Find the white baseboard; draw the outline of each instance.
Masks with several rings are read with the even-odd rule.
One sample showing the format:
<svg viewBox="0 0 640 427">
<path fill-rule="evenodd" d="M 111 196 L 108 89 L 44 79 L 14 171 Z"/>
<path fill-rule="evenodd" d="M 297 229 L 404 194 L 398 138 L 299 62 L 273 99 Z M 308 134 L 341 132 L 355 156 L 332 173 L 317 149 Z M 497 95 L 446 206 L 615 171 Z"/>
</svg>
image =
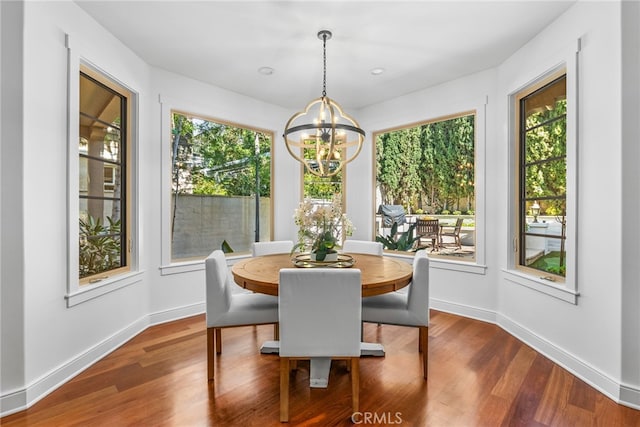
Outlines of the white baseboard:
<svg viewBox="0 0 640 427">
<path fill-rule="evenodd" d="M 506 316 L 499 315 L 498 325 L 515 337 L 519 339 L 532 347 L 537 351 L 556 363 L 601 392 L 613 400 L 628 406 L 628 403 L 624 403 L 620 401 L 620 395 L 621 385 L 616 381 L 569 352 L 538 336 Z"/>
<path fill-rule="evenodd" d="M 635 388 L 631 386 L 622 384 L 620 387 L 620 403 L 638 410 L 640 410 L 640 388 Z"/>
<path fill-rule="evenodd" d="M 206 308 L 205 303 L 203 302 L 170 309 L 153 313 L 149 315 L 149 325 L 151 326 L 160 324 L 185 318 L 204 313 Z"/>
<path fill-rule="evenodd" d="M 629 385 L 623 385 L 567 351 L 540 337 L 521 325 L 498 313 L 487 310 L 431 298 L 430 303 L 431 308 L 442 311 L 495 324 L 573 374 L 619 404 L 640 410 L 640 389 Z"/>
<path fill-rule="evenodd" d="M 62 385 L 106 356 L 148 327 L 148 316 L 144 316 L 77 356 L 33 381 L 23 389 L 15 390 L 0 396 L 0 417 L 8 415 L 28 408 Z"/>
<path fill-rule="evenodd" d="M 35 380 L 25 388 L 8 392 L 0 397 L 0 418 L 28 408 L 65 383 L 146 329 L 150 326 L 172 321 L 203 313 L 205 309 L 204 302 L 153 313 L 141 318 L 66 363 Z M 442 311 L 495 324 L 533 348 L 618 403 L 636 409 L 640 409 L 640 389 L 629 385 L 622 385 L 568 352 L 539 337 L 527 329 L 508 318 L 492 311 L 431 298 L 431 308 Z"/>
<path fill-rule="evenodd" d="M 496 313 L 493 311 L 482 309 L 466 305 L 430 298 L 430 308 L 449 313 L 486 322 L 496 324 Z"/>
<path fill-rule="evenodd" d="M 56 389 L 100 360 L 146 329 L 150 326 L 180 319 L 203 313 L 205 309 L 204 302 L 150 314 L 141 318 L 69 361 L 32 382 L 23 389 L 13 390 L 0 396 L 0 418 L 30 407 Z"/>
</svg>

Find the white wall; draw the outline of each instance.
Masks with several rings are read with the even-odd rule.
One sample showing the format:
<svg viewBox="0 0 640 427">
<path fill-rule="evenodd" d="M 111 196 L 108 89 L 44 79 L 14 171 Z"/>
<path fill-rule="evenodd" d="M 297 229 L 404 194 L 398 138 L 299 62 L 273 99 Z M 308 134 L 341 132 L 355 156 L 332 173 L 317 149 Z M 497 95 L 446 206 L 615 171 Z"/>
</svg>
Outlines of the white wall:
<svg viewBox="0 0 640 427">
<path fill-rule="evenodd" d="M 0 2 L 0 9 L 0 148 L 0 179 L 3 186 L 0 195 L 0 360 L 0 389 L 11 390 L 22 387 L 25 378 L 24 357 L 24 297 L 22 285 L 24 275 L 23 262 L 24 258 L 23 241 L 23 195 L 22 188 L 23 152 L 22 145 L 15 142 L 23 139 L 23 102 L 22 98 L 23 78 L 22 46 L 23 42 L 22 25 L 24 9 L 22 3 Z"/>
<path fill-rule="evenodd" d="M 637 219 L 640 211 L 640 170 L 638 166 L 640 162 L 640 119 L 640 46 L 640 2 L 624 2 L 621 7 L 622 21 L 622 62 L 623 66 L 621 87 L 622 93 L 622 189 L 623 198 L 621 210 L 622 220 L 622 306 L 621 327 L 622 350 L 621 399 L 627 401 L 640 402 L 640 308 L 640 238 L 640 223 Z"/>
<path fill-rule="evenodd" d="M 299 199 L 299 164 L 288 155 L 281 136 L 285 121 L 294 113 L 211 86 L 147 66 L 71 2 L 25 2 L 24 122 L 16 135 L 24 132 L 23 145 L 10 151 L 5 136 L 5 76 L 7 56 L 4 47 L 6 7 L 2 1 L 2 162 L 2 265 L 2 373 L 11 368 L 12 375 L 0 383 L 1 412 L 8 413 L 30 404 L 126 339 L 149 324 L 203 311 L 204 277 L 201 266 L 175 267 L 164 264 L 162 230 L 165 213 L 162 154 L 168 126 L 163 108 L 168 106 L 275 131 L 274 165 L 275 239 L 296 239 L 292 215 Z M 477 181 L 482 192 L 478 200 L 480 266 L 472 272 L 448 269 L 444 263 L 431 269 L 432 303 L 436 307 L 500 323 L 616 399 L 620 383 L 626 386 L 626 401 L 640 406 L 638 289 L 637 257 L 625 255 L 639 253 L 636 225 L 634 239 L 624 238 L 621 209 L 638 207 L 626 199 L 637 196 L 637 185 L 622 186 L 622 176 L 637 180 L 637 149 L 626 148 L 622 140 L 638 141 L 638 128 L 630 122 L 621 136 L 620 5 L 615 3 L 580 2 L 500 67 L 351 113 L 367 131 L 367 142 L 360 156 L 348 166 L 347 209 L 357 228 L 356 237 L 371 238 L 373 201 L 371 136 L 374 131 L 472 109 L 478 110 L 480 126 Z M 63 296 L 66 291 L 66 94 L 66 32 L 90 60 L 140 94 L 139 168 L 140 268 L 145 272 L 141 282 L 67 309 Z M 548 58 L 549 46 L 565 46 L 582 37 L 581 69 L 579 235 L 578 305 L 574 306 L 504 280 L 502 272 L 508 261 L 508 192 L 507 97 L 513 89 L 531 80 Z M 24 157 L 24 164 L 13 164 L 5 158 L 6 152 Z M 608 234 L 602 234 L 603 207 L 607 207 Z M 634 155 L 636 161 L 621 161 L 624 154 Z M 14 333 L 5 336 L 6 321 Z M 637 58 L 629 69 L 638 73 Z M 637 299 L 621 303 L 626 296 Z M 13 313 L 6 309 L 15 302 Z M 18 203 L 9 210 L 6 203 Z"/>
<path fill-rule="evenodd" d="M 555 65 L 562 51 L 570 51 L 579 37 L 582 42 L 579 56 L 578 177 L 578 249 L 577 287 L 580 295 L 575 306 L 501 278 L 498 284 L 500 322 L 506 328 L 531 342 L 538 348 L 614 398 L 618 398 L 621 375 L 621 280 L 622 236 L 621 209 L 624 196 L 621 192 L 622 142 L 620 129 L 621 105 L 620 5 L 613 2 L 579 2 L 565 14 L 522 48 L 499 68 L 498 108 L 496 125 L 498 132 L 496 156 L 489 156 L 488 169 L 496 173 L 494 190 L 487 203 L 507 206 L 509 174 L 504 166 L 508 164 L 508 95 Z M 506 268 L 512 255 L 506 242 L 511 239 L 506 228 L 499 228 L 496 243 L 499 253 L 498 268 Z M 505 224 L 509 223 L 509 209 L 501 209 L 494 221 Z M 630 328 L 638 331 L 637 323 Z"/>
<path fill-rule="evenodd" d="M 431 268 L 432 306 L 496 322 L 615 399 L 620 397 L 620 384 L 626 384 L 623 390 L 627 402 L 640 406 L 638 379 L 640 375 L 638 341 L 640 335 L 637 258 L 638 248 L 637 204 L 638 160 L 637 137 L 638 92 L 631 89 L 627 144 L 624 152 L 631 155 L 623 164 L 623 142 L 621 134 L 621 79 L 620 4 L 613 2 L 580 2 L 496 69 L 405 96 L 364 109 L 357 116 L 368 132 L 409 124 L 464 110 L 483 103 L 483 97 L 488 95 L 485 163 L 479 161 L 477 173 L 486 180 L 484 197 L 478 197 L 487 204 L 476 211 L 487 218 L 477 222 L 485 227 L 486 243 L 480 243 L 479 252 L 485 251 L 486 275 L 479 275 Z M 576 43 L 579 38 L 583 40 L 580 56 L 579 122 L 578 257 L 578 305 L 573 305 L 506 280 L 502 271 L 508 267 L 512 237 L 507 229 L 510 217 L 508 110 L 509 94 L 555 66 Z M 349 166 L 348 211 L 361 221 L 355 225 L 369 231 L 371 224 L 363 220 L 373 207 L 372 191 L 355 191 L 354 186 L 360 186 L 371 176 L 372 154 L 370 140 L 359 160 Z M 637 7 L 626 4 L 631 16 L 627 18 L 628 49 L 635 49 L 627 74 L 637 89 L 638 80 Z M 622 272 L 629 272 L 624 285 L 629 299 L 623 304 Z M 626 196 L 622 194 L 622 173 L 629 177 Z M 621 212 L 627 212 L 629 225 L 623 225 Z M 350 179 L 354 175 L 365 177 L 356 184 Z M 621 373 L 621 359 L 625 364 L 625 371 Z"/>
<path fill-rule="evenodd" d="M 170 159 L 162 159 L 160 154 L 170 152 L 170 111 L 174 109 L 239 124 L 273 131 L 274 137 L 272 160 L 275 166 L 273 175 L 274 185 L 272 197 L 274 201 L 274 239 L 295 239 L 292 217 L 299 191 L 298 166 L 294 159 L 287 153 L 282 138 L 283 127 L 291 112 L 218 88 L 162 70 L 152 69 L 153 102 L 148 105 L 153 119 L 151 138 L 155 147 L 150 159 L 154 165 L 154 179 L 149 189 L 153 196 L 150 204 L 156 207 L 156 213 L 145 225 L 154 232 L 148 234 L 150 250 L 147 255 L 156 268 L 150 270 L 152 287 L 151 310 L 159 320 L 173 317 L 172 312 L 182 307 L 187 312 L 202 311 L 204 299 L 204 274 L 202 265 L 191 267 L 187 273 L 171 274 L 170 269 L 164 269 L 164 276 L 157 267 L 161 265 L 166 267 L 169 262 L 169 237 L 164 237 L 160 230 L 169 231 L 169 204 L 161 201 L 170 197 L 170 184 L 169 177 Z"/>
<path fill-rule="evenodd" d="M 30 403 L 146 326 L 149 309 L 149 292 L 145 281 L 68 309 L 64 297 L 67 292 L 67 132 L 67 50 L 65 46 L 65 34 L 69 34 L 74 45 L 89 60 L 139 93 L 142 103 L 147 97 L 148 67 L 112 36 L 103 31 L 72 2 L 25 2 L 16 4 L 24 7 L 24 90 L 14 107 L 24 113 L 22 125 L 23 138 L 10 141 L 14 151 L 22 149 L 22 154 L 11 159 L 11 184 L 1 191 L 20 191 L 22 196 L 15 197 L 12 209 L 22 213 L 22 221 L 2 215 L 3 243 L 5 230 L 20 236 L 21 240 L 8 240 L 13 244 L 11 257 L 3 250 L 3 264 L 17 259 L 17 264 L 12 264 L 10 282 L 2 282 L 3 296 L 7 289 L 24 298 L 21 315 L 9 320 L 11 327 L 22 333 L 24 350 L 11 350 L 18 357 L 6 365 L 3 358 L 3 368 L 15 364 L 25 371 L 21 382 L 3 380 L 1 393 L 4 412 Z M 144 113 L 140 117 L 140 154 L 143 159 L 148 151 L 148 120 Z M 143 161 L 140 170 L 141 188 L 146 188 L 148 172 Z M 147 215 L 143 191 L 140 210 L 143 218 Z M 14 297 L 11 303 L 20 305 L 20 297 Z M 5 408 L 8 401 L 13 408 Z M 143 269 L 148 264 L 142 259 Z M 15 24 L 23 26 L 18 19 Z"/>
<path fill-rule="evenodd" d="M 358 158 L 348 166 L 347 203 L 350 216 L 353 220 L 360 238 L 371 239 L 374 217 L 370 214 L 377 208 L 371 182 L 375 180 L 373 173 L 373 133 L 463 112 L 470 111 L 476 112 L 476 210 L 477 265 L 488 266 L 485 270 L 481 267 L 474 273 L 455 268 L 455 263 L 433 260 L 430 279 L 430 295 L 433 307 L 448 310 L 489 321 L 494 321 L 497 307 L 495 285 L 498 276 L 494 241 L 485 236 L 494 236 L 500 224 L 484 219 L 493 217 L 502 206 L 485 203 L 485 183 L 490 176 L 483 165 L 492 146 L 494 128 L 491 122 L 495 108 L 496 70 L 489 70 L 368 107 L 359 112 L 357 117 L 367 132 L 367 142 Z"/>
</svg>

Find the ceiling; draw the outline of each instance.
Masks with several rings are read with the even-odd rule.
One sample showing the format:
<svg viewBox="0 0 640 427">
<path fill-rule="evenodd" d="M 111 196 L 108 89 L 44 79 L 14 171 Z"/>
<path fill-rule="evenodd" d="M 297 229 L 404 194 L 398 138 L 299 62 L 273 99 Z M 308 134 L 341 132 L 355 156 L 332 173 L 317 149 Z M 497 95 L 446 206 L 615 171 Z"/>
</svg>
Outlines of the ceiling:
<svg viewBox="0 0 640 427">
<path fill-rule="evenodd" d="M 329 29 L 334 35 L 327 43 L 327 95 L 346 108 L 357 109 L 476 72 L 497 66 L 575 3 L 575 0 L 485 1 L 321 1 L 149 1 L 75 0 L 76 3 L 150 65 L 287 108 L 299 108 L 322 94 L 322 42 L 317 36 L 318 30 Z M 272 67 L 271 76 L 259 73 L 260 67 Z M 384 69 L 383 74 L 373 75 L 370 71 L 376 68 Z"/>
</svg>

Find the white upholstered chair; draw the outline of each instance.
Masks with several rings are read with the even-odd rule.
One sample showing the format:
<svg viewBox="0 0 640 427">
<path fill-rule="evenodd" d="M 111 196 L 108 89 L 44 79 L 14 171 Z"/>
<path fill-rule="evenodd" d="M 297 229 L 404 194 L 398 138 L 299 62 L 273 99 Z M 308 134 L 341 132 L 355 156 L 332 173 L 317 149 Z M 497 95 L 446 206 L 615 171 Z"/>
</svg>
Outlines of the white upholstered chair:
<svg viewBox="0 0 640 427">
<path fill-rule="evenodd" d="M 220 250 L 215 250 L 205 259 L 206 291 L 207 356 L 207 368 L 209 381 L 214 378 L 214 352 L 220 354 L 222 349 L 221 334 L 221 328 L 266 324 L 278 324 L 278 300 L 276 296 L 246 293 L 233 293 L 233 287 L 238 285 L 234 283 L 227 266 L 224 253 Z"/>
<path fill-rule="evenodd" d="M 362 321 L 366 322 L 414 327 L 419 328 L 419 350 L 422 354 L 423 368 L 423 377 L 427 379 L 428 369 L 428 337 L 429 315 L 429 260 L 424 249 L 416 252 L 413 263 L 413 276 L 407 292 L 392 292 L 375 296 L 362 298 Z"/>
<path fill-rule="evenodd" d="M 275 254 L 290 253 L 294 245 L 293 241 L 289 240 L 281 240 L 279 241 L 275 241 L 253 242 L 251 246 L 252 254 L 254 256 L 260 256 L 264 255 Z"/>
<path fill-rule="evenodd" d="M 342 251 L 348 253 L 356 253 L 376 255 L 383 256 L 383 244 L 379 242 L 360 240 L 356 240 L 348 239 L 343 242 Z"/>
<path fill-rule="evenodd" d="M 359 404 L 359 367 L 360 345 L 361 303 L 361 271 L 355 268 L 347 269 L 323 268 L 306 269 L 289 268 L 280 270 L 279 289 L 280 351 L 280 418 L 284 423 L 289 419 L 289 381 L 291 362 L 300 359 L 322 358 L 347 359 L 350 367 L 353 412 L 357 412 Z"/>
</svg>

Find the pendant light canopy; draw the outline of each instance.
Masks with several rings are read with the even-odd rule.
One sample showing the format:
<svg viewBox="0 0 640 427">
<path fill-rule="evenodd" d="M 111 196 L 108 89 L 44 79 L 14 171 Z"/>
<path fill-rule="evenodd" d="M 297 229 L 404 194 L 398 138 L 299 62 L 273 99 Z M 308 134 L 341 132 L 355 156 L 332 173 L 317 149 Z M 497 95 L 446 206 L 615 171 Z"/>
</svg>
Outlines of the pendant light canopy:
<svg viewBox="0 0 640 427">
<path fill-rule="evenodd" d="M 283 136 L 289 153 L 297 160 L 306 166 L 308 172 L 321 177 L 329 177 L 337 174 L 345 165 L 351 161 L 360 153 L 364 139 L 365 133 L 354 119 L 342 111 L 340 105 L 326 95 L 326 42 L 333 36 L 329 30 L 323 30 L 318 33 L 318 38 L 323 41 L 323 88 L 321 97 L 311 101 L 303 110 L 293 115 L 286 124 Z"/>
</svg>

